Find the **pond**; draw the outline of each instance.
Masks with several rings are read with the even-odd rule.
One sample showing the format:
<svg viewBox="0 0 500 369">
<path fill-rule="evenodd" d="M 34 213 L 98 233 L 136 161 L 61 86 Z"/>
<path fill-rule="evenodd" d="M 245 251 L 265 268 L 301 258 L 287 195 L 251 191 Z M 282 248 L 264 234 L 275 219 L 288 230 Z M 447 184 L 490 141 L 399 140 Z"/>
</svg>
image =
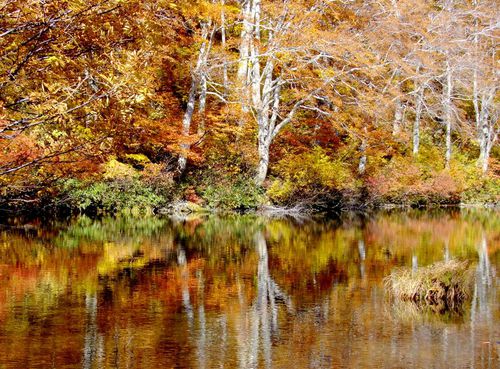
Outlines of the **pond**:
<svg viewBox="0 0 500 369">
<path fill-rule="evenodd" d="M 85 217 L 64 221 L 33 220 L 27 223 L 14 219 L 5 220 L 0 230 L 0 368 L 387 368 L 498 368 L 500 347 L 500 312 L 497 286 L 500 263 L 500 214 L 492 210 L 455 209 L 428 211 L 387 211 L 368 216 L 345 214 L 337 219 L 271 219 L 252 216 L 212 216 L 180 220 L 150 217 L 131 219 L 125 217 L 93 219 Z M 420 268 L 434 262 L 450 259 L 470 260 L 475 270 L 474 293 L 462 312 L 438 314 L 393 301 L 384 290 L 384 278 L 396 267 Z"/>
</svg>

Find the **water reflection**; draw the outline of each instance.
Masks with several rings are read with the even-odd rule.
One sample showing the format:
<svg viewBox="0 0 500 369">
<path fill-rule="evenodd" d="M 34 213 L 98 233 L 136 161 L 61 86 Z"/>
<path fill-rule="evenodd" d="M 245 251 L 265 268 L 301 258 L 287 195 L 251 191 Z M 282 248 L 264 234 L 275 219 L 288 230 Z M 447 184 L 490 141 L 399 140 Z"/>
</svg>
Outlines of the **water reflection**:
<svg viewBox="0 0 500 369">
<path fill-rule="evenodd" d="M 496 368 L 499 363 L 500 319 L 497 290 L 500 243 L 500 223 L 496 213 L 485 211 L 408 212 L 382 213 L 366 220 L 353 217 L 334 221 L 311 221 L 298 224 L 288 220 L 270 220 L 247 216 L 199 219 L 177 222 L 157 218 L 134 220 L 123 218 L 94 220 L 83 217 L 68 223 L 54 223 L 49 228 L 36 223 L 21 226 L 14 223 L 0 229 L 0 368 L 147 368 L 164 367 L 187 368 L 325 368 L 400 367 L 411 368 L 436 367 Z M 384 293 L 382 280 L 394 267 L 403 265 L 415 269 L 439 260 L 468 259 L 476 264 L 476 279 L 472 302 L 461 315 L 440 315 L 391 302 Z"/>
<path fill-rule="evenodd" d="M 494 312 L 496 311 L 498 316 L 498 305 L 490 304 L 490 292 L 493 282 L 496 277 L 496 270 L 491 266 L 489 257 L 487 236 L 483 232 L 478 248 L 478 263 L 476 271 L 476 276 L 472 301 L 471 306 L 471 325 L 470 323 L 471 346 L 473 350 L 478 348 L 473 344 L 476 340 L 476 331 L 474 328 L 495 320 Z M 492 367 L 493 353 L 492 346 L 498 348 L 500 341 L 498 336 L 491 335 L 483 340 L 479 349 L 480 355 L 480 362 L 476 367 Z"/>
<path fill-rule="evenodd" d="M 278 305 L 284 305 L 289 313 L 293 312 L 293 307 L 291 298 L 284 293 L 272 278 L 269 270 L 268 247 L 263 231 L 259 230 L 254 237 L 255 248 L 258 256 L 257 277 L 257 295 L 252 303 L 250 307 L 242 318 L 246 322 L 251 323 L 239 327 L 240 329 L 238 345 L 239 351 L 239 362 L 240 368 L 253 368 L 258 366 L 260 353 L 262 355 L 262 359 L 266 368 L 270 368 L 272 363 L 272 337 L 278 336 Z M 239 302 L 244 304 L 243 299 Z"/>
<path fill-rule="evenodd" d="M 82 364 L 83 369 L 88 369 L 92 368 L 92 364 L 95 362 L 98 366 L 102 364 L 101 360 L 103 356 L 103 338 L 102 334 L 98 333 L 97 320 L 97 297 L 95 293 L 91 294 L 87 293 L 85 297 L 86 318 L 86 322 L 83 355 Z"/>
</svg>

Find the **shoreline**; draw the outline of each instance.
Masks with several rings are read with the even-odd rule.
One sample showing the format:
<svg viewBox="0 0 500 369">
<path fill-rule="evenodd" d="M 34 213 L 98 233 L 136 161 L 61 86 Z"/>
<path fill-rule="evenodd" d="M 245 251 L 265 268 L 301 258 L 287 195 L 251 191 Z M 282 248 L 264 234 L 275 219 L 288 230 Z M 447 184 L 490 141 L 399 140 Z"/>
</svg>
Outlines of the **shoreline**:
<svg viewBox="0 0 500 369">
<path fill-rule="evenodd" d="M 328 218 L 348 213 L 365 214 L 376 212 L 397 210 L 401 211 L 416 210 L 463 209 L 484 209 L 496 211 L 500 211 L 500 202 L 470 203 L 441 203 L 422 204 L 400 203 L 365 203 L 345 206 L 341 203 L 334 207 L 319 209 L 298 203 L 292 206 L 283 206 L 271 204 L 262 205 L 256 208 L 248 209 L 229 209 L 205 207 L 189 201 L 174 201 L 162 207 L 145 211 L 140 209 L 129 209 L 125 211 L 108 212 L 100 211 L 78 211 L 74 209 L 44 205 L 36 207 L 24 207 L 0 208 L 0 219 L 6 219 L 18 217 L 29 219 L 39 218 L 58 219 L 71 218 L 81 216 L 88 216 L 92 218 L 99 218 L 105 216 L 127 216 L 132 218 L 147 217 L 170 217 L 176 219 L 186 219 L 193 216 L 232 215 L 252 215 L 270 218 L 282 218 L 305 219 L 319 216 Z"/>
</svg>

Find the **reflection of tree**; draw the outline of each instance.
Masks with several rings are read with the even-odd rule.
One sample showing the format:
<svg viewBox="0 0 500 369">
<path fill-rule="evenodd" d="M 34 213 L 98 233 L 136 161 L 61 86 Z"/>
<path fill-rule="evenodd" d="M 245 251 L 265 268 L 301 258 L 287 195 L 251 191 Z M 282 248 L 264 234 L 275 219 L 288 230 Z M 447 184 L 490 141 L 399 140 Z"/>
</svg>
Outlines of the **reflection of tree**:
<svg viewBox="0 0 500 369">
<path fill-rule="evenodd" d="M 197 287 L 197 304 L 196 315 L 197 329 L 190 332 L 194 337 L 198 367 L 201 369 L 214 366 L 213 361 L 218 360 L 220 368 L 224 368 L 227 348 L 227 317 L 224 312 L 216 319 L 210 319 L 210 314 L 208 318 L 205 309 L 205 299 L 207 292 L 205 289 L 204 273 L 202 269 L 196 271 Z"/>
<path fill-rule="evenodd" d="M 87 293 L 85 297 L 85 304 L 86 314 L 84 343 L 82 365 L 83 369 L 89 369 L 94 367 L 94 362 L 96 368 L 100 368 L 102 365 L 101 361 L 102 361 L 104 349 L 103 344 L 103 337 L 98 332 L 96 321 L 97 321 L 97 297 L 95 293 Z"/>
<path fill-rule="evenodd" d="M 239 345 L 240 368 L 253 368 L 257 367 L 259 359 L 259 348 L 261 348 L 266 368 L 271 367 L 271 354 L 272 345 L 271 338 L 278 333 L 278 310 L 277 303 L 283 303 L 289 312 L 293 312 L 293 305 L 291 299 L 283 292 L 272 278 L 269 270 L 268 249 L 265 237 L 262 231 L 258 231 L 254 237 L 255 246 L 259 257 L 258 261 L 257 276 L 257 295 L 253 304 L 248 312 L 245 320 L 250 319 L 250 327 L 240 326 Z"/>
<path fill-rule="evenodd" d="M 474 356 L 475 343 L 476 339 L 475 334 L 475 326 L 480 324 L 494 321 L 494 313 L 491 309 L 495 306 L 488 300 L 495 296 L 495 291 L 491 291 L 493 286 L 492 282 L 496 274 L 495 268 L 491 266 L 489 258 L 487 238 L 484 232 L 478 247 L 478 253 L 479 259 L 477 267 L 471 310 L 471 317 L 470 330 L 472 355 Z M 488 337 L 487 343 L 482 345 L 480 354 L 482 363 L 482 367 L 491 367 L 491 352 L 492 350 L 491 343 L 494 342 L 495 337 Z"/>
<path fill-rule="evenodd" d="M 415 255 L 412 255 L 412 270 L 414 273 L 417 272 L 418 266 L 418 259 L 417 255 L 413 254 Z"/>
<path fill-rule="evenodd" d="M 490 263 L 486 236 L 484 234 L 478 247 L 478 251 L 479 261 L 476 270 L 476 274 L 471 313 L 472 322 L 479 317 L 478 315 L 488 319 L 492 318 L 491 305 L 487 303 L 489 289 L 492 287 L 492 282 L 495 272 Z"/>
<path fill-rule="evenodd" d="M 204 287 L 203 274 L 200 269 L 197 274 L 198 286 L 198 300 L 199 298 L 198 307 L 198 321 L 199 325 L 198 329 L 199 331 L 197 343 L 197 353 L 199 364 L 199 369 L 204 369 L 206 366 L 206 347 L 207 343 L 206 324 L 205 308 L 204 303 Z"/>
<path fill-rule="evenodd" d="M 179 265 L 182 269 L 181 273 L 182 275 L 182 303 L 184 308 L 186 312 L 189 327 L 192 328 L 194 316 L 193 315 L 193 308 L 191 304 L 189 288 L 188 284 L 189 276 L 189 270 L 187 266 L 187 261 L 185 252 L 183 248 L 179 248 L 177 255 L 177 260 Z"/>
<path fill-rule="evenodd" d="M 471 305 L 469 327 L 469 341 L 466 346 L 460 334 L 459 326 L 453 326 L 453 322 L 464 323 L 465 316 L 450 313 L 442 315 L 436 315 L 433 311 L 417 309 L 414 304 L 403 303 L 399 304 L 400 317 L 411 318 L 412 327 L 412 340 L 408 350 L 413 360 L 417 361 L 423 350 L 422 346 L 430 346 L 439 353 L 439 357 L 451 367 L 490 368 L 495 367 L 493 363 L 496 348 L 492 345 L 495 340 L 495 329 L 490 329 L 491 322 L 495 322 L 495 300 L 496 292 L 494 288 L 495 268 L 490 263 L 486 233 L 484 233 L 477 246 L 478 260 L 474 282 L 474 288 Z M 453 258 L 448 249 L 449 244 L 445 243 L 444 260 Z M 463 358 L 470 360 L 470 365 L 464 365 Z M 417 321 L 427 323 L 424 325 L 415 325 Z M 484 327 L 488 327 L 485 331 Z"/>
<path fill-rule="evenodd" d="M 363 239 L 360 239 L 358 242 L 358 248 L 360 259 L 360 274 L 362 279 L 364 279 L 365 275 L 365 264 L 366 254 L 365 243 Z"/>
<path fill-rule="evenodd" d="M 278 363 L 292 361 L 295 367 L 412 367 L 442 367 L 447 356 L 451 367 L 473 367 L 472 362 L 478 362 L 475 368 L 488 367 L 488 355 L 495 355 L 496 316 L 495 267 L 499 267 L 495 225 L 482 226 L 478 221 L 463 222 L 460 218 L 412 219 L 400 221 L 394 216 L 369 221 L 365 229 L 328 222 L 296 224 L 285 220 L 239 219 L 215 219 L 202 223 L 151 225 L 151 229 L 141 225 L 124 234 L 125 222 L 115 225 L 110 221 L 83 221 L 66 236 L 67 244 L 53 242 L 57 236 L 53 234 L 45 241 L 14 232 L 0 232 L 0 310 L 0 328 L 14 339 L 1 341 L 0 360 L 34 360 L 45 356 L 47 350 L 54 350 L 54 367 L 62 367 L 69 354 L 84 368 L 140 367 L 247 368 L 272 366 Z M 443 259 L 448 244 L 448 257 L 477 260 L 477 284 L 470 316 L 429 318 L 416 311 L 417 317 L 405 320 L 380 315 L 386 301 L 379 281 L 395 265 L 411 265 L 412 255 L 418 256 L 418 267 Z M 13 314 L 18 306 L 23 306 L 23 315 Z M 30 349 L 17 353 L 15 347 L 21 345 Z M 478 229 L 485 229 L 483 240 Z"/>
</svg>

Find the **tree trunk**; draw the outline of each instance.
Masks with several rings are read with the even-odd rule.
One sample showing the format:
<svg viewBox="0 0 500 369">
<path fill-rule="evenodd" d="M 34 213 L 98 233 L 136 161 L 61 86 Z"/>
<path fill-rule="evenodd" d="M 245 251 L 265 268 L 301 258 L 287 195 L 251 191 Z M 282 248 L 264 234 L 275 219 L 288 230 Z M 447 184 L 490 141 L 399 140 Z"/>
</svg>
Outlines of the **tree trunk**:
<svg viewBox="0 0 500 369">
<path fill-rule="evenodd" d="M 283 125 L 290 121 L 293 116 L 294 112 L 291 112 L 287 118 L 279 124 L 276 124 L 278 119 L 280 103 L 280 84 L 281 80 L 279 77 L 274 80 L 273 75 L 274 64 L 272 60 L 268 60 L 262 73 L 265 77 L 262 93 L 260 92 L 260 81 L 258 85 L 259 91 L 256 91 L 253 97 L 254 108 L 257 114 L 258 132 L 258 144 L 259 162 L 255 179 L 256 185 L 262 185 L 267 175 L 269 160 L 269 153 L 271 142 Z M 261 74 L 259 71 L 259 82 Z"/>
<path fill-rule="evenodd" d="M 476 133 L 477 131 L 478 139 L 481 135 L 481 124 L 480 111 L 479 102 L 478 81 L 478 75 L 477 66 L 474 66 L 473 77 L 473 103 L 475 115 Z"/>
<path fill-rule="evenodd" d="M 478 24 L 478 20 L 475 16 L 474 23 L 474 39 L 473 37 L 474 49 L 473 47 L 475 62 L 473 68 L 473 103 L 475 114 L 476 131 L 480 140 L 481 134 L 481 123 L 479 101 L 478 73 L 478 64 L 480 63 L 479 56 L 479 45 Z M 476 7 L 477 5 L 477 0 L 473 0 L 473 6 Z"/>
<path fill-rule="evenodd" d="M 483 172 L 483 173 L 487 173 L 489 166 L 489 154 L 490 154 L 489 150 L 489 146 L 486 141 L 483 138 L 480 145 L 480 150 L 479 163 Z"/>
<path fill-rule="evenodd" d="M 419 152 L 420 140 L 420 125 L 422 109 L 423 101 L 423 89 L 421 86 L 416 96 L 415 119 L 413 129 L 413 156 L 417 156 Z"/>
<path fill-rule="evenodd" d="M 272 132 L 269 131 L 269 120 L 268 111 L 264 112 L 260 111 L 257 118 L 258 122 L 258 149 L 259 161 L 256 175 L 255 179 L 255 183 L 259 186 L 263 184 L 266 178 L 268 169 L 269 161 L 269 152 Z"/>
<path fill-rule="evenodd" d="M 253 27 L 251 17 L 252 4 L 252 0 L 245 0 L 242 6 L 243 23 L 243 27 L 241 35 L 239 64 L 238 67 L 237 78 L 241 86 L 245 86 L 247 82 L 250 51 L 250 44 L 253 31 Z"/>
<path fill-rule="evenodd" d="M 199 112 L 198 135 L 202 136 L 205 132 L 205 112 L 206 108 L 207 86 L 207 78 L 205 72 L 201 72 L 200 83 L 200 87 L 199 106 L 198 110 Z"/>
<path fill-rule="evenodd" d="M 449 168 L 450 164 L 452 149 L 451 135 L 452 125 L 452 117 L 453 113 L 452 100 L 452 92 L 453 88 L 452 81 L 452 72 L 449 63 L 447 63 L 446 75 L 446 79 L 444 91 L 444 117 L 446 128 L 446 141 L 445 164 L 446 168 Z"/>
<path fill-rule="evenodd" d="M 195 68 L 192 72 L 192 81 L 188 97 L 188 101 L 182 124 L 182 135 L 186 141 L 190 134 L 190 129 L 195 106 L 197 91 L 205 72 L 202 70 L 203 64 L 207 62 L 208 38 L 209 23 L 203 25 L 202 36 L 203 41 L 200 48 L 197 62 Z M 190 144 L 185 142 L 181 143 L 181 152 L 178 161 L 177 167 L 179 172 L 182 173 L 186 170 L 188 152 L 190 148 Z"/>
<path fill-rule="evenodd" d="M 193 114 L 195 106 L 196 94 L 198 83 L 197 79 L 193 75 L 193 78 L 190 89 L 187 106 L 183 119 L 182 124 L 182 133 L 183 137 L 187 138 L 190 133 L 190 128 Z M 185 171 L 187 163 L 187 155 L 190 147 L 189 143 L 181 143 L 181 153 L 178 160 L 178 170 L 181 174 Z"/>
<path fill-rule="evenodd" d="M 225 12 L 224 8 L 225 4 L 225 0 L 221 0 L 222 9 L 221 10 L 221 40 L 223 51 L 226 52 L 226 27 Z M 226 97 L 228 92 L 228 70 L 227 65 L 226 56 L 224 56 L 223 69 L 223 91 L 224 97 Z"/>
<path fill-rule="evenodd" d="M 395 111 L 393 125 L 393 130 L 392 134 L 395 136 L 401 133 L 401 129 L 403 118 L 403 106 L 401 100 L 402 99 L 398 96 L 395 102 Z"/>
<path fill-rule="evenodd" d="M 366 139 L 363 139 L 359 149 L 361 154 L 358 167 L 358 173 L 361 175 L 365 173 L 367 160 L 366 154 L 367 144 Z"/>
<path fill-rule="evenodd" d="M 401 99 L 401 86 L 399 85 L 400 81 L 399 81 L 401 73 L 399 66 L 394 72 L 394 78 L 396 79 L 397 87 L 397 95 L 394 102 L 395 106 L 394 109 L 393 128 L 392 132 L 393 136 L 399 135 L 401 133 L 401 129 L 403 118 L 403 105 Z M 399 14 L 396 6 L 396 2 L 397 1 L 393 0 L 393 6 L 396 14 Z"/>
<path fill-rule="evenodd" d="M 259 138 L 259 146 L 258 148 L 259 160 L 256 177 L 255 178 L 255 183 L 260 186 L 263 184 L 267 176 L 268 167 L 269 163 L 269 145 L 266 141 L 268 141 L 260 137 Z"/>
<path fill-rule="evenodd" d="M 254 108 L 261 104 L 261 71 L 259 50 L 260 34 L 260 0 L 254 0 L 253 5 L 251 9 L 251 18 L 253 22 L 254 26 L 250 46 L 250 76 L 250 80 L 252 92 L 252 101 Z"/>
<path fill-rule="evenodd" d="M 481 126 L 480 143 L 480 150 L 479 163 L 484 174 L 488 171 L 488 170 L 491 145 L 489 119 L 489 115 L 486 111 L 484 114 L 481 114 L 481 123 L 480 128 Z"/>
<path fill-rule="evenodd" d="M 260 0 L 245 0 L 242 6 L 243 24 L 243 29 L 241 34 L 240 51 L 240 55 L 237 74 L 238 87 L 240 88 L 242 98 L 241 109 L 244 116 L 250 111 L 250 102 L 251 94 L 250 90 L 255 90 L 251 80 L 256 80 L 252 75 L 255 71 L 259 69 L 257 47 L 255 39 L 260 40 Z M 239 121 L 239 126 L 242 127 L 245 121 L 243 115 Z"/>
<path fill-rule="evenodd" d="M 480 95 L 480 108 L 478 116 L 479 116 L 479 124 L 480 128 L 479 135 L 480 155 L 478 159 L 478 163 L 484 173 L 488 172 L 490 152 L 493 145 L 497 138 L 497 133 L 495 133 L 494 128 L 497 118 L 490 113 L 495 110 L 493 104 L 498 89 L 495 85 L 488 89 L 483 89 Z"/>
</svg>

